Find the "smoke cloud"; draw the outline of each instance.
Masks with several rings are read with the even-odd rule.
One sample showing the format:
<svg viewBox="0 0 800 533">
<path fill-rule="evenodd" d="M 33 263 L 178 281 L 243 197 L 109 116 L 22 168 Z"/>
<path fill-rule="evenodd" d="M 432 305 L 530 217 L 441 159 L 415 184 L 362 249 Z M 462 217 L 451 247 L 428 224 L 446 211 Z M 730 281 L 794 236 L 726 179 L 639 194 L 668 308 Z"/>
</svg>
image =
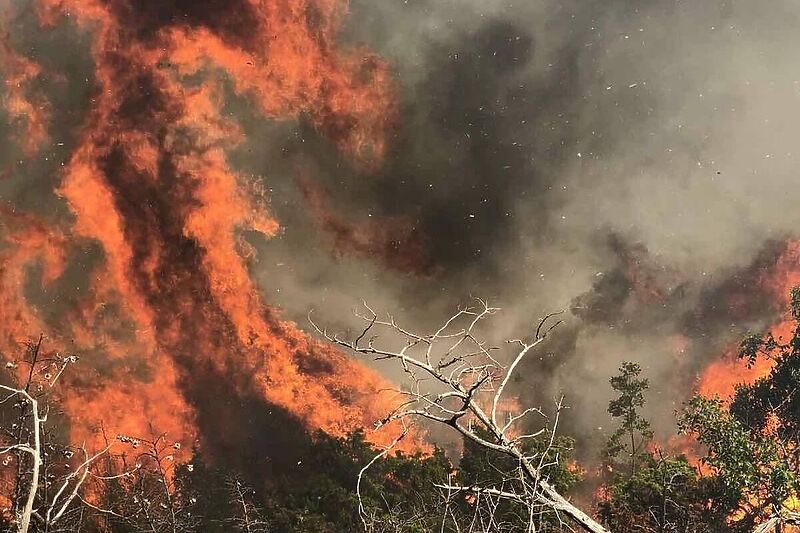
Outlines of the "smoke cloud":
<svg viewBox="0 0 800 533">
<path fill-rule="evenodd" d="M 507 308 L 496 337 L 524 334 L 544 312 L 568 307 L 574 314 L 549 348 L 525 370 L 517 392 L 533 401 L 546 402 L 563 391 L 572 405 L 572 430 L 601 439 L 609 390 L 607 379 L 623 360 L 639 360 L 653 383 L 651 415 L 661 431 L 673 429 L 673 415 L 709 362 L 720 358 L 746 331 L 768 327 L 780 312 L 786 285 L 777 291 L 767 289 L 785 240 L 796 234 L 795 186 L 798 71 L 791 54 L 798 11 L 791 3 L 721 2 L 523 2 L 412 2 L 353 2 L 346 38 L 367 45 L 389 61 L 400 88 L 400 119 L 384 165 L 367 173 L 350 167 L 302 128 L 253 142 L 281 147 L 288 175 L 300 164 L 331 191 L 342 214 L 353 217 L 400 216 L 413 219 L 428 242 L 438 270 L 429 276 L 403 277 L 352 256 L 325 259 L 336 239 L 299 220 L 292 201 L 287 202 L 283 238 L 263 244 L 262 286 L 299 319 L 309 306 L 330 311 L 329 322 L 342 322 L 340 311 L 363 299 L 392 310 L 423 330 L 473 294 L 487 297 Z M 252 163 L 256 169 L 281 158 L 271 154 Z M 308 253 L 309 238 L 319 247 Z"/>
<path fill-rule="evenodd" d="M 795 139 L 800 133 L 800 69 L 793 58 L 799 9 L 793 2 L 620 0 L 522 2 L 418 0 L 272 2 L 262 13 L 255 2 L 55 2 L 7 6 L 3 132 L 1 196 L 12 209 L 43 219 L 45 225 L 72 217 L 84 245 L 63 251 L 63 269 L 55 251 L 63 247 L 49 230 L 40 238 L 54 249 L 34 278 L 20 255 L 18 274 L 34 287 L 52 277 L 52 285 L 20 295 L 3 315 L 37 300 L 39 312 L 18 325 L 33 327 L 79 305 L 87 337 L 127 314 L 132 301 L 152 315 L 126 319 L 158 326 L 146 344 L 174 374 L 175 409 L 191 417 L 219 417 L 202 391 L 220 375 L 237 376 L 253 368 L 245 329 L 235 329 L 249 312 L 238 306 L 244 300 L 265 323 L 246 327 L 299 353 L 311 342 L 283 318 L 306 328 L 309 309 L 333 329 L 354 326 L 346 312 L 362 299 L 425 331 L 474 294 L 505 308 L 491 335 L 497 340 L 527 333 L 542 314 L 559 309 L 571 310 L 566 324 L 527 365 L 514 386 L 523 401 L 546 403 L 563 392 L 572 408 L 568 429 L 590 440 L 603 438 L 610 377 L 623 360 L 639 360 L 653 384 L 650 413 L 660 431 L 672 429 L 673 413 L 711 362 L 719 360 L 743 333 L 777 321 L 795 265 L 791 242 L 798 228 Z M 87 201 L 94 180 L 107 190 L 126 231 L 122 255 L 109 254 L 114 236 L 103 233 L 104 201 L 93 216 Z M 236 384 L 243 404 L 253 397 L 281 405 L 306 423 L 314 416 L 297 403 L 248 382 Z M 296 364 L 300 376 L 339 375 L 340 354 Z M 338 409 L 350 404 L 332 379 L 325 392 Z M 95 296 L 111 289 L 129 291 L 117 301 Z M 217 175 L 224 190 L 193 181 Z M 351 426 L 370 418 L 360 411 L 347 415 Z M 93 281 L 98 269 L 111 276 L 104 287 Z M 163 300 L 183 302 L 179 318 Z M 7 249 L 17 250 L 32 237 L 18 237 Z M 277 348 L 263 344 L 256 352 L 268 357 Z M 309 422 L 326 427 L 339 424 L 328 418 Z M 213 351 L 198 367 L 195 352 Z M 222 290 L 215 278 L 238 281 Z M 214 233 L 216 225 L 232 231 L 223 238 Z M 207 273 L 185 276 L 202 263 Z M 81 168 L 98 179 L 77 179 Z M 203 225 L 192 214 L 207 208 Z M 130 361 L 151 356 L 125 353 Z"/>
</svg>

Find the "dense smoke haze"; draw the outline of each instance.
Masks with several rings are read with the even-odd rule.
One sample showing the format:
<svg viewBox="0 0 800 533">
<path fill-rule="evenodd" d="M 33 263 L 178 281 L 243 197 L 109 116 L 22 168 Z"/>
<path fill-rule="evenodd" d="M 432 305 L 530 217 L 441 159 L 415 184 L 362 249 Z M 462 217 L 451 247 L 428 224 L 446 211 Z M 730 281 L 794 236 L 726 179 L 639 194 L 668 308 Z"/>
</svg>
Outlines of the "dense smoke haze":
<svg viewBox="0 0 800 533">
<path fill-rule="evenodd" d="M 286 222 L 283 237 L 263 244 L 266 259 L 256 272 L 266 292 L 300 322 L 310 306 L 334 320 L 361 298 L 391 310 L 423 330 L 473 294 L 487 297 L 505 308 L 497 337 L 518 336 L 546 311 L 571 307 L 573 316 L 546 352 L 545 362 L 532 361 L 518 392 L 544 402 L 563 391 L 573 406 L 575 429 L 595 434 L 604 423 L 609 377 L 622 360 L 641 360 L 654 384 L 653 415 L 662 429 L 672 428 L 674 413 L 708 363 L 721 357 L 744 332 L 763 328 L 776 316 L 787 285 L 769 291 L 766 280 L 793 265 L 774 266 L 796 224 L 793 141 L 799 76 L 790 51 L 797 10 L 787 2 L 764 7 L 754 2 L 577 2 L 509 4 L 496 2 L 354 2 L 345 38 L 368 45 L 389 61 L 396 75 L 401 116 L 384 165 L 367 173 L 346 164 L 305 128 L 291 130 L 289 142 L 275 142 L 274 133 L 253 137 L 245 161 L 255 171 L 281 158 L 278 154 L 250 157 L 265 145 L 280 147 L 286 176 L 312 175 L 330 195 L 331 209 L 362 229 L 375 217 L 408 217 L 426 246 L 422 255 L 414 245 L 398 259 L 377 248 L 371 261 L 342 245 L 340 233 L 320 231 L 317 217 L 295 212 L 296 202 L 272 204 Z M 421 256 L 416 269 L 407 268 L 408 257 Z M 287 178 L 288 195 L 303 196 Z M 310 262 L 308 240 L 319 243 Z"/>
<path fill-rule="evenodd" d="M 788 1 L 577 0 L 509 3 L 489 0 L 326 0 L 209 2 L 109 0 L 0 0 L 2 93 L 0 167 L 3 351 L 9 354 L 23 337 L 47 333 L 58 349 L 79 351 L 93 368 L 73 384 L 81 391 L 65 399 L 67 409 L 101 393 L 119 402 L 107 414 L 134 400 L 141 414 L 225 454 L 235 446 L 220 429 L 249 433 L 254 456 L 282 443 L 260 434 L 274 425 L 238 413 L 264 411 L 303 426 L 339 432 L 370 424 L 390 401 L 371 402 L 371 394 L 399 375 L 378 365 L 382 378 L 309 337 L 308 312 L 335 330 L 354 326 L 349 311 L 363 299 L 419 330 L 429 331 L 459 305 L 478 295 L 503 308 L 487 335 L 497 342 L 527 334 L 544 313 L 569 309 L 565 324 L 524 367 L 514 389 L 524 403 L 545 404 L 563 392 L 570 407 L 566 430 L 589 442 L 604 436 L 610 377 L 623 360 L 639 360 L 653 384 L 649 413 L 659 431 L 673 429 L 675 409 L 699 386 L 725 395 L 739 367 L 724 360 L 743 334 L 778 323 L 788 289 L 800 272 L 796 208 L 800 128 L 800 67 L 793 57 L 800 6 Z M 289 365 L 292 379 L 275 376 Z M 86 384 L 100 375 L 101 390 Z M 229 393 L 230 402 L 211 401 Z"/>
</svg>

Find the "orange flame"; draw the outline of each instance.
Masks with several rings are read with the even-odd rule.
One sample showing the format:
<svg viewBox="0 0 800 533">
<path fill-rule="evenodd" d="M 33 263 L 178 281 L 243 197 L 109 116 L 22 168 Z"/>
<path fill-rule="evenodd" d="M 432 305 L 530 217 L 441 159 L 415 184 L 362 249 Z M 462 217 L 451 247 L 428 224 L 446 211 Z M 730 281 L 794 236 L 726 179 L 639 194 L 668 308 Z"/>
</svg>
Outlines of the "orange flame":
<svg viewBox="0 0 800 533">
<path fill-rule="evenodd" d="M 75 217 L 69 228 L 57 230 L 41 222 L 22 224 L 9 215 L 0 259 L 0 348 L 10 354 L 24 337 L 45 330 L 54 349 L 79 351 L 84 359 L 83 371 L 64 376 L 63 404 L 70 417 L 73 440 L 91 440 L 98 426 L 111 433 L 143 435 L 152 427 L 176 440 L 191 441 L 199 434 L 219 450 L 239 447 L 243 429 L 238 419 L 252 417 L 241 405 L 255 398 L 284 410 L 304 425 L 338 435 L 369 424 L 390 410 L 396 399 L 379 392 L 388 386 L 379 376 L 330 347 L 314 341 L 264 303 L 247 270 L 252 252 L 239 236 L 242 229 L 253 229 L 270 238 L 279 227 L 241 175 L 232 170 L 225 152 L 243 139 L 243 133 L 222 111 L 225 87 L 250 100 L 264 117 L 286 119 L 305 116 L 341 149 L 366 165 L 375 164 L 385 152 L 385 139 L 396 110 L 386 63 L 362 50 L 339 51 L 334 40 L 348 5 L 340 0 L 133 3 L 122 0 L 37 0 L 42 26 L 56 25 L 65 12 L 91 35 L 97 85 L 92 107 L 57 190 Z M 70 257 L 85 250 L 94 242 L 103 248 L 100 263 L 88 270 L 89 287 L 57 321 L 47 319 L 45 311 L 30 303 L 24 289 L 32 265 L 43 265 L 42 286 L 60 281 Z"/>
<path fill-rule="evenodd" d="M 737 357 L 738 346 L 728 349 L 720 360 L 714 362 L 705 369 L 698 382 L 697 391 L 706 396 L 718 396 L 723 399 L 731 396 L 735 390 L 736 385 L 751 383 L 769 374 L 774 362 L 764 358 L 757 359 L 752 367 L 748 367 L 746 362 Z M 790 304 L 789 297 L 791 289 L 800 284 L 800 239 L 787 242 L 775 265 L 761 273 L 758 281 L 760 286 L 776 303 L 776 307 L 785 310 L 789 309 Z M 784 312 L 770 329 L 776 339 L 786 341 L 791 338 L 795 327 L 794 321 L 789 311 Z"/>
<path fill-rule="evenodd" d="M 430 275 L 436 270 L 428 251 L 428 246 L 425 237 L 409 218 L 398 216 L 392 217 L 372 218 L 351 222 L 339 216 L 332 210 L 325 189 L 312 180 L 301 175 L 296 177 L 296 181 L 300 187 L 309 209 L 318 227 L 329 234 L 333 240 L 333 252 L 338 256 L 348 253 L 380 260 L 385 268 L 422 276 Z"/>
<path fill-rule="evenodd" d="M 25 156 L 30 157 L 48 140 L 47 128 L 50 112 L 47 102 L 37 96 L 31 85 L 42 73 L 41 65 L 15 52 L 7 40 L 0 36 L 0 70 L 5 74 L 5 93 L 4 104 L 11 126 L 18 126 L 16 140 L 20 145 Z"/>
</svg>

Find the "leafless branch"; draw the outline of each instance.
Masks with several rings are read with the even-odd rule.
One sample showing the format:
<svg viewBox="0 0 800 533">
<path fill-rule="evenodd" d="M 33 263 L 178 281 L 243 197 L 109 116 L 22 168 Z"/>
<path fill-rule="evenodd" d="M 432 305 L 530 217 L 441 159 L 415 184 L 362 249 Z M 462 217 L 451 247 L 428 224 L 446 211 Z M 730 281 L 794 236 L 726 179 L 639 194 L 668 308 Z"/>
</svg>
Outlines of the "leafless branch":
<svg viewBox="0 0 800 533">
<path fill-rule="evenodd" d="M 493 498 L 491 505 L 497 505 L 497 498 L 509 499 L 522 504 L 530 510 L 526 519 L 529 531 L 535 531 L 534 509 L 548 509 L 558 517 L 562 513 L 587 531 L 594 533 L 608 533 L 604 527 L 565 498 L 551 485 L 543 472 L 554 463 L 551 454 L 559 414 L 564 405 L 560 399 L 556 404 L 556 415 L 549 426 L 523 434 L 518 431 L 519 424 L 528 414 L 537 413 L 547 420 L 540 408 L 527 408 L 516 414 L 509 413 L 505 421 L 498 420 L 498 413 L 503 405 L 504 395 L 512 377 L 525 357 L 537 348 L 561 322 L 550 320 L 563 312 L 550 313 L 538 322 L 531 340 L 514 340 L 507 342 L 520 348 L 507 359 L 512 362 L 505 368 L 493 354 L 498 348 L 489 346 L 478 334 L 483 322 L 500 311 L 483 300 L 475 299 L 473 305 L 461 308 L 432 333 L 426 334 L 415 333 L 401 326 L 388 314 L 384 319 L 365 303 L 363 311 L 356 311 L 356 315 L 365 325 L 351 341 L 318 326 L 309 315 L 309 319 L 316 331 L 329 341 L 354 352 L 380 360 L 397 361 L 410 382 L 408 390 L 399 391 L 406 399 L 377 425 L 418 418 L 449 426 L 477 446 L 511 458 L 518 464 L 518 476 L 511 489 L 499 487 L 464 487 L 447 484 L 439 487 L 448 491 L 472 492 L 476 498 Z M 544 435 L 548 430 L 551 434 L 544 451 L 531 456 L 523 445 L 524 440 Z M 378 345 L 378 337 L 401 342 L 401 348 L 392 348 L 389 341 Z M 375 457 L 359 475 L 359 484 L 365 470 L 388 452 L 388 448 Z M 487 514 L 478 521 L 495 519 Z"/>
</svg>

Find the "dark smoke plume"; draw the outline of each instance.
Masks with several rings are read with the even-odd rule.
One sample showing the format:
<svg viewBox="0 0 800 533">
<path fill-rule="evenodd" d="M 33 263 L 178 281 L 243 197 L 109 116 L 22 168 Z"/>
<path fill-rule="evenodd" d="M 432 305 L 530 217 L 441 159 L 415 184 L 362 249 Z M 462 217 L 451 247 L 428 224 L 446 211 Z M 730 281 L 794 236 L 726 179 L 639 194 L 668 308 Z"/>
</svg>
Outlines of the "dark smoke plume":
<svg viewBox="0 0 800 533">
<path fill-rule="evenodd" d="M 562 391 L 573 406 L 570 429 L 588 438 L 602 438 L 609 377 L 623 360 L 640 360 L 654 384 L 651 413 L 660 429 L 672 428 L 673 413 L 709 364 L 720 358 L 744 331 L 763 328 L 779 317 L 780 294 L 795 268 L 791 242 L 799 222 L 793 143 L 800 123 L 799 72 L 793 54 L 800 8 L 788 1 L 599 0 L 510 4 L 496 1 L 412 0 L 270 2 L 271 11 L 259 11 L 258 3 L 49 0 L 6 9 L 3 67 L 14 82 L 4 88 L 4 135 L 12 141 L 0 147 L 0 194 L 10 207 L 45 220 L 45 226 L 92 215 L 78 206 L 93 190 L 73 175 L 84 167 L 121 221 L 126 257 L 108 260 L 111 234 L 77 230 L 81 244 L 66 246 L 45 230 L 39 240 L 49 247 L 32 287 L 5 309 L 27 309 L 21 300 L 37 301 L 37 314 L 19 325 L 56 322 L 63 309 L 86 324 L 83 338 L 123 317 L 132 323 L 127 335 L 144 319 L 130 316 L 131 299 L 153 327 L 143 350 L 157 353 L 156 360 L 175 366 L 175 403 L 207 433 L 204 417 L 230 416 L 239 408 L 205 405 L 205 378 L 224 376 L 238 393 L 233 403 L 259 400 L 281 405 L 305 423 L 301 400 L 269 393 L 272 368 L 263 368 L 263 384 L 243 376 L 276 350 L 301 376 L 337 376 L 336 365 L 350 365 L 307 339 L 275 311 L 303 326 L 309 309 L 316 309 L 318 321 L 339 328 L 353 325 L 346 313 L 361 298 L 424 331 L 473 294 L 488 298 L 506 309 L 496 339 L 522 335 L 541 315 L 555 309 L 570 309 L 569 324 L 531 361 L 516 386 L 524 401 L 547 402 Z M 354 382 L 342 388 L 334 378 L 324 386 L 329 406 L 342 409 L 369 395 Z M 126 353 L 110 369 L 134 366 L 153 354 Z M 364 420 L 356 408 L 342 427 L 330 417 L 310 424 L 341 428 Z M 17 237 L 7 248 L 20 257 L 11 263 L 30 280 Z M 222 289 L 200 265 L 240 281 Z M 220 196 L 231 194 L 234 215 L 214 210 Z M 108 345 L 124 353 L 115 334 L 97 349 L 98 366 Z M 225 190 L 208 186 L 203 175 L 221 176 Z M 263 323 L 235 325 L 252 311 Z M 209 237 L 217 226 L 231 229 L 231 237 Z M 95 272 L 118 277 L 98 287 Z M 64 256 L 64 272 L 49 272 Z M 255 339 L 278 338 L 279 347 Z"/>
</svg>

